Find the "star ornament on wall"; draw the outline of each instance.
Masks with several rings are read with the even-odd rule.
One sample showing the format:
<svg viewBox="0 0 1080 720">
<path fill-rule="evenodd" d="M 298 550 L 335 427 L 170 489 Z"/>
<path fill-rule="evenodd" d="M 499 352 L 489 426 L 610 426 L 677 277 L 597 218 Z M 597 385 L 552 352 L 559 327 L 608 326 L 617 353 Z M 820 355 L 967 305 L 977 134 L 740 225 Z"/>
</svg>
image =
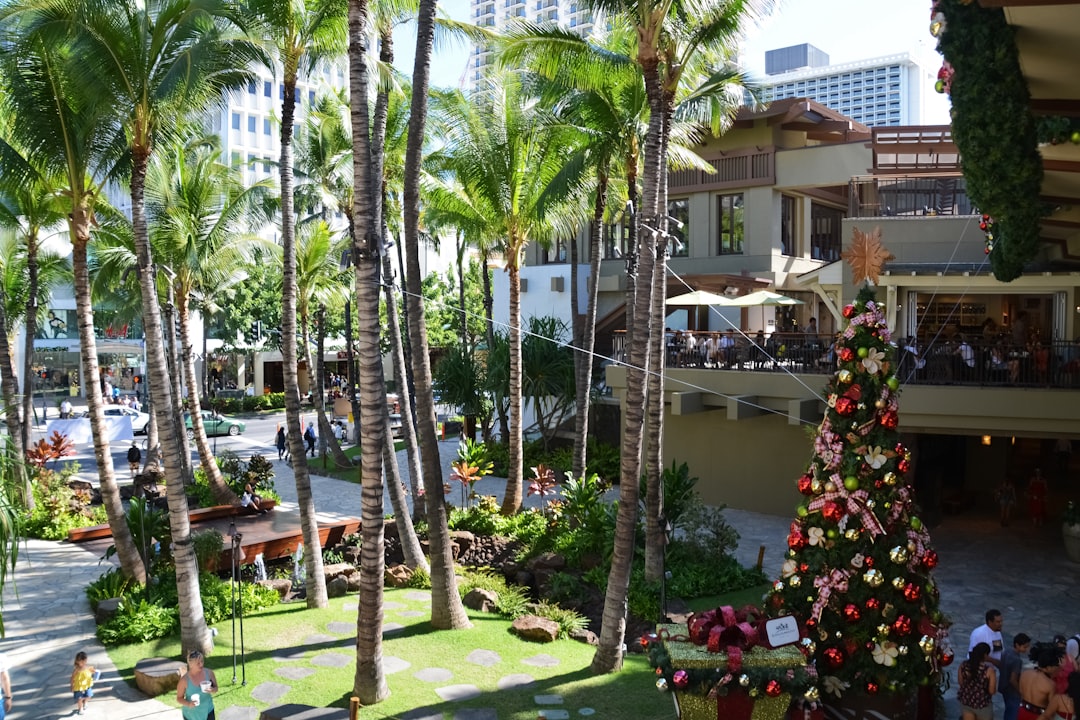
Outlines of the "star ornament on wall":
<svg viewBox="0 0 1080 720">
<path fill-rule="evenodd" d="M 853 281 L 857 285 L 867 279 L 876 285 L 886 262 L 896 258 L 882 243 L 880 228 L 875 228 L 871 233 L 864 233 L 855 227 L 851 244 L 843 253 L 842 257 L 852 267 Z"/>
</svg>

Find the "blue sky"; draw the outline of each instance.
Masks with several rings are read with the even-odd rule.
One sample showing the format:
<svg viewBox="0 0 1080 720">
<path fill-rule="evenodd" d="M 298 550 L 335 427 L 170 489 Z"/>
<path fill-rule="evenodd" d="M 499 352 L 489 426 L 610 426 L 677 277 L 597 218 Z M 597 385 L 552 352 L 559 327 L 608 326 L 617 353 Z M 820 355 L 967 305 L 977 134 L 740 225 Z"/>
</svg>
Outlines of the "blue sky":
<svg viewBox="0 0 1080 720">
<path fill-rule="evenodd" d="M 826 52 L 833 64 L 908 51 L 938 63 L 933 40 L 929 33 L 929 2 L 865 0 L 786 0 L 771 16 L 749 31 L 741 49 L 742 64 L 753 73 L 763 74 L 765 50 L 808 42 Z M 468 46 L 438 48 L 432 70 L 432 85 L 456 87 L 463 80 L 468 58 Z M 411 73 L 416 31 L 408 24 L 395 33 L 396 66 L 404 72 Z M 470 0 L 446 0 L 439 5 L 440 11 L 456 19 L 468 20 Z M 939 114 L 928 119 L 933 122 L 947 122 L 946 104 L 942 103 Z"/>
</svg>

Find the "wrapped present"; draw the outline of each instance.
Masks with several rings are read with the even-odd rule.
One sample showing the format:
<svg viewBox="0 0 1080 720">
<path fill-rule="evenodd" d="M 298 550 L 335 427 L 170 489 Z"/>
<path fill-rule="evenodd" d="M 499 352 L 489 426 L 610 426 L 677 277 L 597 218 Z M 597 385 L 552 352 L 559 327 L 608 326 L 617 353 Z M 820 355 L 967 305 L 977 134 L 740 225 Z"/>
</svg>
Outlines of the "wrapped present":
<svg viewBox="0 0 1080 720">
<path fill-rule="evenodd" d="M 726 646 L 727 651 L 713 652 L 709 651 L 709 637 L 715 633 L 720 644 L 725 641 L 723 618 L 709 626 L 704 646 L 695 644 L 686 633 L 687 626 L 659 625 L 655 636 L 649 636 L 647 643 L 651 661 L 662 679 L 657 681 L 658 688 L 674 692 L 680 715 L 685 720 L 781 720 L 786 717 L 792 696 L 801 696 L 811 684 L 804 654 L 794 646 L 771 649 L 756 645 L 745 649 L 732 645 Z M 697 631 L 699 641 L 705 630 L 699 625 Z"/>
</svg>

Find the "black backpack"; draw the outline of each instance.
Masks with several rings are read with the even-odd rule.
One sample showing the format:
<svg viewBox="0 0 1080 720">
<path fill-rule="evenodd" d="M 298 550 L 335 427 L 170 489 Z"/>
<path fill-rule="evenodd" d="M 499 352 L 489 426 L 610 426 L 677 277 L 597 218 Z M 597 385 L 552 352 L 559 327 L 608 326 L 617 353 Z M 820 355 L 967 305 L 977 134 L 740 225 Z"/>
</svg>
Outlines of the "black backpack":
<svg viewBox="0 0 1080 720">
<path fill-rule="evenodd" d="M 141 452 L 136 446 L 132 446 L 128 451 L 127 456 L 129 463 L 136 463 L 141 461 Z"/>
</svg>

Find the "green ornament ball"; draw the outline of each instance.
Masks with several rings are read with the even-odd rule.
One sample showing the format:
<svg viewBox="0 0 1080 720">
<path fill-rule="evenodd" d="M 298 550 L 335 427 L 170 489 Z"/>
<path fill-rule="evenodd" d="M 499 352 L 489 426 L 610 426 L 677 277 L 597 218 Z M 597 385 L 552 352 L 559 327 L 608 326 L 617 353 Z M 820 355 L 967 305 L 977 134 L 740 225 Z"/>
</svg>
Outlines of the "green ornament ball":
<svg viewBox="0 0 1080 720">
<path fill-rule="evenodd" d="M 898 389 L 900 382 L 898 378 L 894 375 L 889 377 L 886 383 L 889 388 L 894 391 Z"/>
<path fill-rule="evenodd" d="M 868 356 L 869 350 L 867 347 L 859 347 L 857 351 L 857 355 L 861 358 L 865 358 Z"/>
<path fill-rule="evenodd" d="M 1080 145 L 1080 130 L 1076 130 L 1071 133 L 1070 137 L 1070 141 L 1074 144 Z"/>
<path fill-rule="evenodd" d="M 801 504 L 797 509 L 797 515 L 800 517 L 806 517 L 809 512 L 807 506 Z"/>
<path fill-rule="evenodd" d="M 835 528 L 829 528 L 826 532 L 826 537 L 831 540 L 836 540 L 839 536 L 839 531 Z"/>
<path fill-rule="evenodd" d="M 859 481 L 857 477 L 853 476 L 848 476 L 844 478 L 844 484 L 845 488 L 849 491 L 855 491 L 859 489 Z"/>
<path fill-rule="evenodd" d="M 921 519 L 917 517 L 912 517 L 910 521 L 910 525 L 913 530 L 918 531 L 922 529 L 923 525 Z"/>
</svg>

